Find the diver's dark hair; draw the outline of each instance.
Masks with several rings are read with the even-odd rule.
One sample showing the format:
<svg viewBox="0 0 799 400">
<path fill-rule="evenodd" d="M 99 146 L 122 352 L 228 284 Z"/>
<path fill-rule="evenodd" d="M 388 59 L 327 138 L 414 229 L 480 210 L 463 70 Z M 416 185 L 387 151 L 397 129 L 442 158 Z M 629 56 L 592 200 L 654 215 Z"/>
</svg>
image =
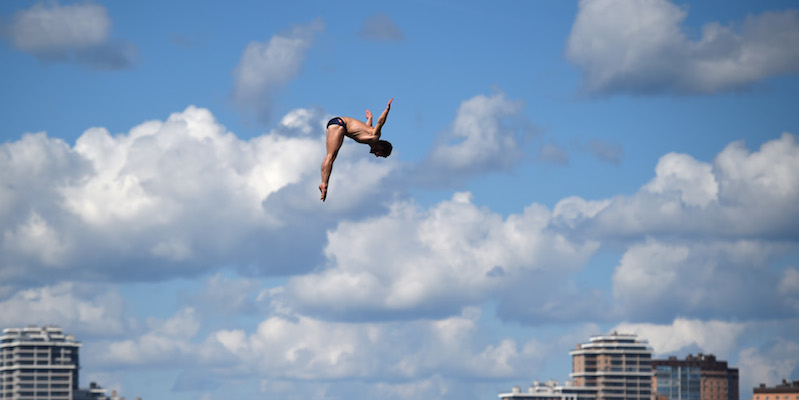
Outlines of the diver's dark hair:
<svg viewBox="0 0 799 400">
<path fill-rule="evenodd" d="M 370 153 L 377 153 L 378 151 L 382 153 L 385 157 L 388 157 L 391 153 L 393 149 L 393 145 L 389 142 L 384 140 L 380 140 L 377 142 L 379 146 L 372 147 Z M 375 147 L 379 147 L 380 148 L 375 148 Z"/>
<path fill-rule="evenodd" d="M 383 152 L 385 155 L 385 157 L 387 157 L 391 154 L 393 149 L 393 145 L 389 142 L 384 140 L 379 140 L 379 143 L 381 143 L 383 147 Z"/>
</svg>

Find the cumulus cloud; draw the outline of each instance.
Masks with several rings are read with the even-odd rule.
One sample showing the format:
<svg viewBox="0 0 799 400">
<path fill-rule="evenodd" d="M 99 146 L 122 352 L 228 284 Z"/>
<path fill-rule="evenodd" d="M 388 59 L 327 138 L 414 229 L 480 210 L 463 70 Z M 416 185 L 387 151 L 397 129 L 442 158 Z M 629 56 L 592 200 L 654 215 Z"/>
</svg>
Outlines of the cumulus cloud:
<svg viewBox="0 0 799 400">
<path fill-rule="evenodd" d="M 718 200 L 718 183 L 712 173 L 712 166 L 698 161 L 687 155 L 671 153 L 661 157 L 656 168 L 656 177 L 644 188 L 652 193 L 661 194 L 667 191 L 674 191 L 679 197 L 682 203 L 688 206 L 694 206 L 705 207 L 711 202 Z"/>
<path fill-rule="evenodd" d="M 29 324 L 62 326 L 68 333 L 105 336 L 121 334 L 131 327 L 124 313 L 124 302 L 122 297 L 116 290 L 104 288 L 98 285 L 70 282 L 63 282 L 52 286 L 45 286 L 21 290 L 0 301 L 0 309 L 4 310 L 0 315 L 0 327 L 23 327 Z"/>
<path fill-rule="evenodd" d="M 289 302 L 294 308 L 331 318 L 381 318 L 420 314 L 445 315 L 457 312 L 465 304 L 475 304 L 499 293 L 510 284 L 520 280 L 527 282 L 537 280 L 540 274 L 561 275 L 580 267 L 598 247 L 595 242 L 572 242 L 567 238 L 547 230 L 550 214 L 544 206 L 531 205 L 521 214 L 515 214 L 505 218 L 472 204 L 470 193 L 457 193 L 451 200 L 442 202 L 426 211 L 411 203 L 396 203 L 388 215 L 357 222 L 343 222 L 328 235 L 328 245 L 325 251 L 330 265 L 324 270 L 292 279 L 281 292 L 273 293 L 276 299 Z"/>
<path fill-rule="evenodd" d="M 647 340 L 657 355 L 661 356 L 677 354 L 695 346 L 704 352 L 715 354 L 721 359 L 727 359 L 735 355 L 733 351 L 747 327 L 746 323 L 715 320 L 705 320 L 677 318 L 670 324 L 663 325 L 647 323 L 636 324 L 632 323 L 624 323 L 617 325 L 614 329 L 620 332 L 632 332 Z"/>
<path fill-rule="evenodd" d="M 437 181 L 448 181 L 454 177 L 465 176 L 482 172 L 507 170 L 516 165 L 522 158 L 525 141 L 532 133 L 532 128 L 522 115 L 522 103 L 510 100 L 502 92 L 490 96 L 478 95 L 463 102 L 460 106 L 452 126 L 446 131 L 439 135 L 438 144 L 432 149 L 428 158 L 422 165 L 426 178 Z"/>
<path fill-rule="evenodd" d="M 593 201 L 572 197 L 561 200 L 554 208 L 550 228 L 573 240 L 594 240 L 606 246 L 620 246 L 624 250 L 613 274 L 612 315 L 639 321 L 667 321 L 678 317 L 701 318 L 774 318 L 789 315 L 795 311 L 796 298 L 792 290 L 795 279 L 793 269 L 773 268 L 773 264 L 796 249 L 799 194 L 799 149 L 793 136 L 787 133 L 776 139 L 764 142 L 758 151 L 750 152 L 742 142 L 731 143 L 710 163 L 699 161 L 685 154 L 666 154 L 657 164 L 654 178 L 633 195 Z M 572 309 L 576 307 L 581 302 L 572 302 Z"/>
<path fill-rule="evenodd" d="M 196 375 L 212 371 L 218 381 L 256 377 L 268 382 L 287 380 L 315 381 L 322 380 L 367 380 L 373 382 L 405 382 L 406 389 L 421 384 L 435 373 L 449 379 L 489 378 L 493 379 L 516 378 L 534 368 L 544 352 L 543 345 L 533 340 L 522 343 L 507 338 L 487 344 L 479 340 L 478 321 L 481 316 L 478 309 L 466 309 L 463 314 L 440 320 L 421 320 L 405 322 L 355 324 L 323 321 L 300 315 L 272 316 L 262 321 L 252 334 L 234 328 L 213 331 L 203 338 L 199 334 L 201 323 L 194 308 L 183 308 L 167 319 L 149 319 L 147 331 L 128 339 L 106 342 L 92 346 L 91 357 L 105 366 L 130 367 L 153 365 L 192 366 Z"/>
<path fill-rule="evenodd" d="M 358 33 L 359 36 L 367 40 L 382 41 L 399 41 L 404 39 L 404 35 L 400 27 L 396 25 L 389 15 L 383 13 L 379 13 L 366 19 Z"/>
<path fill-rule="evenodd" d="M 233 72 L 234 80 L 231 96 L 239 108 L 244 111 L 253 111 L 260 121 L 269 121 L 273 98 L 278 91 L 299 74 L 305 54 L 312 44 L 314 35 L 318 32 L 324 30 L 324 24 L 320 18 L 307 25 L 296 27 L 286 34 L 273 36 L 268 42 L 260 42 L 254 41 L 248 44 L 238 64 Z"/>
<path fill-rule="evenodd" d="M 585 90 L 596 94 L 630 93 L 647 95 L 667 93 L 688 94 L 706 94 L 748 87 L 765 78 L 799 72 L 799 49 L 794 45 L 799 39 L 799 12 L 792 10 L 751 15 L 739 26 L 725 26 L 717 22 L 709 22 L 702 26 L 700 39 L 691 40 L 683 23 L 688 11 L 667 0 L 582 0 L 566 48 L 567 58 L 582 70 Z"/>
<path fill-rule="evenodd" d="M 149 318 L 147 322 L 148 330 L 140 336 L 119 341 L 110 341 L 93 347 L 90 356 L 99 362 L 109 365 L 184 365 L 208 357 L 212 349 L 193 344 L 192 340 L 197 334 L 200 328 L 200 322 L 193 308 L 183 308 L 170 318 L 165 319 Z"/>
<path fill-rule="evenodd" d="M 477 322 L 481 314 L 476 310 L 468 310 L 462 315 L 435 321 L 357 324 L 327 322 L 300 316 L 294 318 L 272 317 L 262 322 L 255 333 L 249 335 L 242 331 L 217 331 L 214 336 L 222 346 L 264 376 L 279 378 L 308 379 L 323 379 L 358 378 L 403 380 L 425 378 L 437 373 L 451 377 L 501 377 L 516 376 L 519 366 L 528 365 L 539 357 L 540 345 L 533 341 L 521 345 L 510 339 L 482 346 L 475 342 Z"/>
<path fill-rule="evenodd" d="M 741 387 L 748 388 L 757 386 L 762 383 L 772 386 L 780 382 L 784 379 L 791 379 L 799 367 L 799 344 L 794 338 L 786 339 L 777 337 L 762 347 L 747 347 L 738 354 L 739 363 Z M 794 323 L 793 328 L 794 333 L 799 326 Z"/>
<path fill-rule="evenodd" d="M 122 69 L 132 65 L 137 54 L 137 47 L 129 42 L 112 39 L 110 35 L 112 26 L 112 22 L 105 8 L 101 5 L 90 3 L 78 3 L 62 6 L 56 3 L 38 3 L 29 9 L 20 11 L 14 15 L 8 28 L 9 38 L 19 50 L 27 52 L 44 61 L 72 61 L 103 69 Z"/>
<path fill-rule="evenodd" d="M 633 195 L 593 201 L 572 197 L 560 201 L 551 212 L 536 203 L 506 219 L 473 205 L 468 192 L 459 194 L 426 210 L 408 202 L 396 202 L 388 215 L 341 223 L 328 235 L 327 268 L 292 278 L 287 285 L 271 292 L 272 299 L 309 314 L 345 320 L 406 318 L 411 315 L 443 316 L 490 298 L 499 300 L 498 314 L 503 318 L 527 321 L 604 321 L 621 316 L 642 321 L 664 321 L 679 317 L 704 318 L 713 315 L 728 318 L 754 318 L 785 315 L 793 310 L 790 270 L 781 282 L 779 272 L 770 268 L 774 261 L 793 250 L 799 193 L 799 147 L 788 133 L 750 153 L 741 142 L 731 143 L 709 164 L 683 154 L 667 154 L 658 162 L 654 178 Z M 585 267 L 601 244 L 623 247 L 614 275 L 612 293 L 578 287 L 570 278 Z M 591 312 L 596 303 L 607 307 L 607 314 Z"/>
<path fill-rule="evenodd" d="M 320 120 L 328 119 L 328 116 L 318 109 L 308 109 L 300 108 L 289 111 L 280 121 L 276 129 L 280 133 L 286 136 L 307 136 L 315 133 L 319 133 L 323 131 L 322 127 L 319 123 Z"/>
<path fill-rule="evenodd" d="M 678 315 L 706 317 L 712 315 L 726 317 L 755 318 L 788 313 L 775 290 L 778 277 L 768 269 L 770 259 L 786 250 L 784 246 L 754 241 L 739 241 L 707 243 L 667 244 L 651 240 L 643 244 L 631 246 L 624 255 L 613 276 L 613 292 L 619 307 L 624 308 L 624 314 L 634 318 L 645 318 L 649 320 L 672 317 Z"/>
<path fill-rule="evenodd" d="M 591 218 L 582 218 L 581 224 L 562 216 L 559 223 L 572 225 L 578 230 L 610 239 L 615 236 L 621 238 L 641 238 L 646 236 L 675 234 L 686 235 L 703 235 L 729 239 L 759 237 L 794 240 L 799 237 L 796 223 L 799 219 L 799 208 L 795 207 L 799 198 L 799 148 L 793 135 L 786 133 L 779 138 L 763 143 L 758 151 L 750 152 L 743 142 L 733 142 L 720 152 L 711 165 L 684 154 L 668 154 L 662 157 L 655 168 L 656 176 L 633 196 L 617 196 Z"/>
<path fill-rule="evenodd" d="M 324 146 L 320 136 L 287 136 L 274 132 L 243 141 L 224 129 L 208 110 L 190 107 L 162 121 L 154 120 L 136 126 L 127 133 L 112 135 L 104 128 L 91 128 L 78 138 L 74 147 L 41 133 L 24 135 L 21 139 L 0 145 L 0 240 L 0 274 L 6 283 L 48 282 L 79 277 L 120 280 L 198 273 L 219 264 L 240 266 L 255 274 L 289 268 L 295 271 L 313 268 L 319 258 L 325 230 L 341 215 L 356 209 L 367 214 L 379 181 L 394 167 L 389 161 L 381 163 L 358 155 L 349 147 L 343 148 L 332 183 L 331 204 L 322 216 L 316 191 L 320 154 Z M 291 126 L 322 125 L 322 113 L 290 112 Z M 299 226 L 287 225 L 294 215 L 309 220 Z M 284 197 L 277 196 L 286 189 L 301 195 Z M 296 115 L 305 115 L 316 122 L 303 121 Z"/>
</svg>

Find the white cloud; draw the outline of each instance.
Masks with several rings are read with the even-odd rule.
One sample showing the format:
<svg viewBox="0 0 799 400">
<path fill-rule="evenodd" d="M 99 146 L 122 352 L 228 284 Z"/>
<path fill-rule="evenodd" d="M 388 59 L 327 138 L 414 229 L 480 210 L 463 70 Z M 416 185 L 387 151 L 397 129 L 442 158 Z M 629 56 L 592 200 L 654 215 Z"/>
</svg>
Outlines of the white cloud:
<svg viewBox="0 0 799 400">
<path fill-rule="evenodd" d="M 538 273 L 565 274 L 582 266 L 598 247 L 595 242 L 577 243 L 546 229 L 551 217 L 547 208 L 537 205 L 528 206 L 522 214 L 515 214 L 505 218 L 473 205 L 469 193 L 458 193 L 449 201 L 442 202 L 425 211 L 410 203 L 396 203 L 389 215 L 358 222 L 342 222 L 337 229 L 329 233 L 329 244 L 326 251 L 330 267 L 320 272 L 293 278 L 278 297 L 301 309 L 347 318 L 362 316 L 426 312 L 435 314 L 456 312 L 461 306 L 485 300 L 489 296 L 496 295 L 511 283 L 535 278 Z"/>
<path fill-rule="evenodd" d="M 128 42 L 115 41 L 110 38 L 112 23 L 104 6 L 90 3 L 61 5 L 56 2 L 45 5 L 40 3 L 29 9 L 17 12 L 14 16 L 9 28 L 10 37 L 15 46 L 22 51 L 28 52 L 41 59 L 50 61 L 65 60 L 72 60 L 85 63 L 98 68 L 115 69 L 124 68 L 131 65 L 136 55 L 136 47 Z"/>
<path fill-rule="evenodd" d="M 52 228 L 53 227 L 38 214 L 33 212 L 26 221 L 19 225 L 15 229 L 5 231 L 3 239 L 3 248 L 7 251 L 11 251 L 16 250 L 23 257 L 37 260 L 37 262 L 50 267 L 56 267 L 64 265 L 65 256 L 69 248 L 67 243 L 68 238 L 62 236 Z"/>
<path fill-rule="evenodd" d="M 619 332 L 630 332 L 638 334 L 640 338 L 648 340 L 656 355 L 662 356 L 679 353 L 696 345 L 702 352 L 714 354 L 720 359 L 728 359 L 732 356 L 741 336 L 747 327 L 746 323 L 715 320 L 705 320 L 677 318 L 670 324 L 664 325 L 645 323 L 623 323 L 618 325 L 613 329 Z"/>
<path fill-rule="evenodd" d="M 645 243 L 633 245 L 626 251 L 613 275 L 613 293 L 622 314 L 630 317 L 655 320 L 677 316 L 717 316 L 747 318 L 762 317 L 766 308 L 772 313 L 783 314 L 787 311 L 783 308 L 776 292 L 777 278 L 768 268 L 769 260 L 784 250 L 784 246 L 756 241 L 705 242 L 678 244 L 669 244 L 651 239 Z"/>
<path fill-rule="evenodd" d="M 395 203 L 389 215 L 356 222 L 343 222 L 329 234 L 328 268 L 292 278 L 286 287 L 272 293 L 273 298 L 301 311 L 336 319 L 401 318 L 405 315 L 445 315 L 490 298 L 500 300 L 498 311 L 504 319 L 539 320 L 600 321 L 620 314 L 639 320 L 661 321 L 675 318 L 716 316 L 748 318 L 762 315 L 764 307 L 772 315 L 784 315 L 792 309 L 790 296 L 778 293 L 779 272 L 768 268 L 775 259 L 791 251 L 799 204 L 799 148 L 791 135 L 787 134 L 763 144 L 758 152 L 749 152 L 739 143 L 730 144 L 711 165 L 683 154 L 666 154 L 658 163 L 655 177 L 633 196 L 594 201 L 571 197 L 560 201 L 552 212 L 533 204 L 522 213 L 504 218 L 472 205 L 469 194 L 460 194 L 425 211 L 411 203 Z M 622 245 L 622 255 L 613 277 L 613 295 L 576 285 L 569 277 L 586 266 L 600 244 Z M 608 307 L 607 316 L 590 311 L 596 303 Z M 526 304 L 527 312 L 512 304 Z"/>
<path fill-rule="evenodd" d="M 468 312 L 463 315 L 437 321 L 419 321 L 387 323 L 364 323 L 356 324 L 327 322 L 300 316 L 292 318 L 272 317 L 262 322 L 255 333 L 248 335 L 241 331 L 218 331 L 213 335 L 227 350 L 234 354 L 249 368 L 254 368 L 262 377 L 304 379 L 333 379 L 350 378 L 402 380 L 424 378 L 436 372 L 451 377 L 486 377 L 487 371 L 490 377 L 516 376 L 524 365 L 528 367 L 539 357 L 540 347 L 533 342 L 520 345 L 509 339 L 502 340 L 498 344 L 478 345 L 475 340 L 478 313 Z"/>
<path fill-rule="evenodd" d="M 570 196 L 559 201 L 553 209 L 553 218 L 560 225 L 565 225 L 573 228 L 579 223 L 588 219 L 594 218 L 597 214 L 607 207 L 611 202 L 610 200 L 588 201 L 576 196 Z"/>
<path fill-rule="evenodd" d="M 274 94 L 298 75 L 306 52 L 312 44 L 313 36 L 316 32 L 324 30 L 324 24 L 319 18 L 308 25 L 297 27 L 287 34 L 274 36 L 267 42 L 260 42 L 254 41 L 248 44 L 238 64 L 233 72 L 234 82 L 232 96 L 237 105 L 244 110 L 253 110 L 262 122 L 269 119 Z"/>
<path fill-rule="evenodd" d="M 763 143 L 759 151 L 750 153 L 742 141 L 731 143 L 716 157 L 714 164 L 720 188 L 720 195 L 725 203 L 743 208 L 753 208 L 765 215 L 758 215 L 768 223 L 774 223 L 775 219 L 796 218 L 798 209 L 789 206 L 796 204 L 796 200 L 799 195 L 799 146 L 794 135 L 784 132 L 780 138 Z M 781 217 L 769 214 L 769 211 L 777 209 Z M 793 214 L 784 215 L 785 211 L 793 211 Z"/>
<path fill-rule="evenodd" d="M 670 153 L 662 157 L 656 166 L 656 177 L 644 188 L 652 193 L 661 194 L 669 190 L 678 192 L 682 203 L 688 206 L 694 206 L 705 207 L 711 202 L 718 200 L 718 185 L 712 173 L 712 166 L 695 160 L 690 155 Z"/>
<path fill-rule="evenodd" d="M 344 214 L 356 211 L 368 213 L 378 205 L 377 196 L 392 196 L 379 183 L 397 166 L 391 161 L 370 159 L 355 151 L 356 144 L 346 143 L 331 182 L 331 199 L 321 210 L 317 189 L 323 143 L 320 135 L 289 137 L 273 132 L 244 141 L 224 129 L 207 109 L 189 107 L 163 121 L 148 121 L 124 133 L 111 136 L 105 128 L 91 128 L 78 138 L 73 148 L 59 139 L 50 139 L 44 133 L 24 135 L 21 139 L 0 145 L 0 242 L 0 275 L 9 283 L 26 281 L 47 282 L 89 275 L 103 279 L 131 279 L 173 274 L 192 274 L 219 263 L 265 271 L 280 269 L 309 270 L 319 258 L 324 232 Z M 290 116 L 306 115 L 310 126 L 322 125 L 322 113 L 294 110 Z M 307 223 L 297 224 L 298 218 L 308 218 Z M 304 258 L 295 254 L 302 247 Z"/>
<path fill-rule="evenodd" d="M 733 142 L 720 152 L 711 165 L 684 154 L 667 154 L 658 161 L 655 178 L 634 195 L 616 197 L 592 219 L 586 219 L 574 228 L 610 239 L 614 237 L 640 238 L 648 236 L 680 233 L 720 238 L 750 237 L 756 235 L 794 239 L 799 233 L 795 221 L 799 220 L 799 208 L 794 206 L 799 200 L 799 148 L 793 135 L 785 133 L 779 138 L 765 142 L 758 151 L 750 152 L 742 142 Z"/>
<path fill-rule="evenodd" d="M 143 334 L 137 337 L 95 345 L 90 349 L 90 357 L 98 362 L 108 365 L 168 365 L 172 366 L 181 365 L 201 360 L 213 350 L 193 343 L 192 339 L 196 336 L 200 328 L 201 324 L 193 308 L 184 308 L 179 310 L 171 317 L 165 320 L 150 317 L 147 322 L 149 330 Z"/>
<path fill-rule="evenodd" d="M 130 327 L 124 313 L 124 302 L 119 292 L 96 285 L 66 282 L 54 285 L 21 290 L 13 293 L 7 298 L 0 302 L 0 327 L 23 327 L 29 324 L 46 325 L 59 325 L 68 333 L 98 335 L 120 335 Z"/>
<path fill-rule="evenodd" d="M 442 141 L 433 148 L 424 166 L 427 176 L 441 177 L 495 170 L 506 170 L 515 165 L 522 157 L 524 140 L 529 134 L 529 126 L 521 116 L 522 106 L 520 102 L 509 100 L 502 92 L 491 96 L 479 95 L 465 101 L 461 104 L 451 128 L 438 139 Z"/>
<path fill-rule="evenodd" d="M 794 251 L 799 217 L 799 148 L 793 135 L 785 133 L 779 138 L 765 142 L 758 151 L 751 152 L 740 142 L 731 143 L 710 163 L 699 161 L 685 154 L 666 154 L 657 164 L 655 177 L 634 195 L 595 201 L 572 197 L 561 200 L 554 208 L 550 228 L 572 240 L 580 238 L 592 239 L 607 246 L 622 246 L 622 254 L 613 276 L 614 315 L 641 320 L 661 321 L 679 317 L 704 317 L 744 318 L 787 315 L 795 309 L 795 300 L 788 289 L 779 290 L 779 284 L 786 288 L 792 285 L 792 270 L 768 268 L 779 258 Z M 602 296 L 587 296 L 580 301 L 569 301 L 575 312 L 586 299 L 601 301 Z M 579 293 L 567 290 L 563 293 Z"/>
<path fill-rule="evenodd" d="M 688 11 L 667 0 L 582 0 L 566 48 L 567 57 L 583 71 L 585 89 L 589 92 L 603 94 L 623 93 L 644 94 L 675 93 L 710 93 L 747 87 L 765 78 L 799 71 L 799 49 L 794 45 L 799 39 L 799 12 L 792 10 L 781 12 L 768 12 L 755 16 L 748 16 L 739 29 L 714 22 L 707 23 L 702 27 L 700 40 L 690 40 L 683 24 Z"/>
<path fill-rule="evenodd" d="M 307 109 L 296 109 L 291 111 L 282 118 L 279 125 L 279 129 L 291 132 L 296 132 L 302 135 L 309 135 L 313 133 L 318 133 L 324 131 L 322 127 L 315 123 L 320 119 L 315 111 Z"/>
<path fill-rule="evenodd" d="M 792 339 L 775 338 L 768 344 L 760 348 L 754 347 L 747 347 L 738 354 L 740 375 L 740 383 L 743 388 L 755 387 L 762 383 L 772 386 L 792 377 L 799 366 L 799 344 L 795 340 L 795 335 Z M 793 328 L 795 333 L 798 326 L 794 324 Z"/>
<path fill-rule="evenodd" d="M 480 312 L 475 309 L 465 311 L 463 315 L 440 320 L 421 320 L 384 323 L 351 323 L 327 322 L 299 315 L 269 317 L 260 323 L 254 333 L 236 329 L 212 331 L 203 339 L 198 337 L 200 322 L 193 308 L 183 308 L 167 320 L 153 319 L 148 320 L 149 330 L 129 339 L 92 344 L 89 357 L 104 366 L 127 367 L 159 365 L 165 367 L 192 367 L 200 371 L 213 371 L 218 380 L 259 378 L 265 381 L 297 380 L 306 381 L 331 380 L 365 380 L 375 382 L 407 382 L 403 387 L 410 389 L 436 373 L 449 379 L 487 378 L 500 379 L 523 376 L 544 356 L 544 346 L 533 340 L 521 344 L 509 338 L 490 343 L 479 340 L 478 323 Z"/>
</svg>

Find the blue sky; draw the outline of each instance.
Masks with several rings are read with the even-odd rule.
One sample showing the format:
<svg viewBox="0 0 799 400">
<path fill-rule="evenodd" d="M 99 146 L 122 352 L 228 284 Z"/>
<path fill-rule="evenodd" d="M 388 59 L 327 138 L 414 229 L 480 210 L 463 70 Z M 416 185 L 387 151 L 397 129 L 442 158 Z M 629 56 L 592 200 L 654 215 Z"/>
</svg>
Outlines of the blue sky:
<svg viewBox="0 0 799 400">
<path fill-rule="evenodd" d="M 96 381 L 129 397 L 189 399 L 265 398 L 487 399 L 537 379 L 567 379 L 571 366 L 568 351 L 591 335 L 615 330 L 639 333 L 659 356 L 713 353 L 740 369 L 742 399 L 758 384 L 799 378 L 799 142 L 799 79 L 799 13 L 793 1 L 676 2 L 664 0 L 517 1 L 477 2 L 419 0 L 401 3 L 257 2 L 0 2 L 0 109 L 0 310 L 0 325 L 57 324 L 83 340 L 81 382 Z M 392 157 L 375 160 L 364 147 L 347 139 L 334 166 L 327 203 L 317 197 L 326 121 L 336 115 L 364 118 L 364 110 L 380 113 L 390 98 L 395 98 L 382 136 L 394 144 Z"/>
</svg>

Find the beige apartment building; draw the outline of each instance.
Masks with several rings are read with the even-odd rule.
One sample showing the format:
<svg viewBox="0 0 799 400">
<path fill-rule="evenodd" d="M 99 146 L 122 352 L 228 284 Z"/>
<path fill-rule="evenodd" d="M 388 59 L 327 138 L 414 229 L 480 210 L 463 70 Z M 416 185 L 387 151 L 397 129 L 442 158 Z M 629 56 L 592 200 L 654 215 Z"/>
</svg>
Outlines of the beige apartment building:
<svg viewBox="0 0 799 400">
<path fill-rule="evenodd" d="M 607 335 L 591 336 L 589 342 L 578 344 L 576 349 L 569 353 L 572 357 L 573 371 L 570 375 L 574 386 L 597 388 L 597 400 L 652 400 L 652 350 L 645 340 L 639 340 L 636 335 L 613 332 Z"/>
<path fill-rule="evenodd" d="M 788 382 L 784 379 L 782 383 L 772 387 L 768 387 L 762 383 L 753 389 L 753 396 L 752 400 L 799 400 L 799 381 Z"/>
</svg>

